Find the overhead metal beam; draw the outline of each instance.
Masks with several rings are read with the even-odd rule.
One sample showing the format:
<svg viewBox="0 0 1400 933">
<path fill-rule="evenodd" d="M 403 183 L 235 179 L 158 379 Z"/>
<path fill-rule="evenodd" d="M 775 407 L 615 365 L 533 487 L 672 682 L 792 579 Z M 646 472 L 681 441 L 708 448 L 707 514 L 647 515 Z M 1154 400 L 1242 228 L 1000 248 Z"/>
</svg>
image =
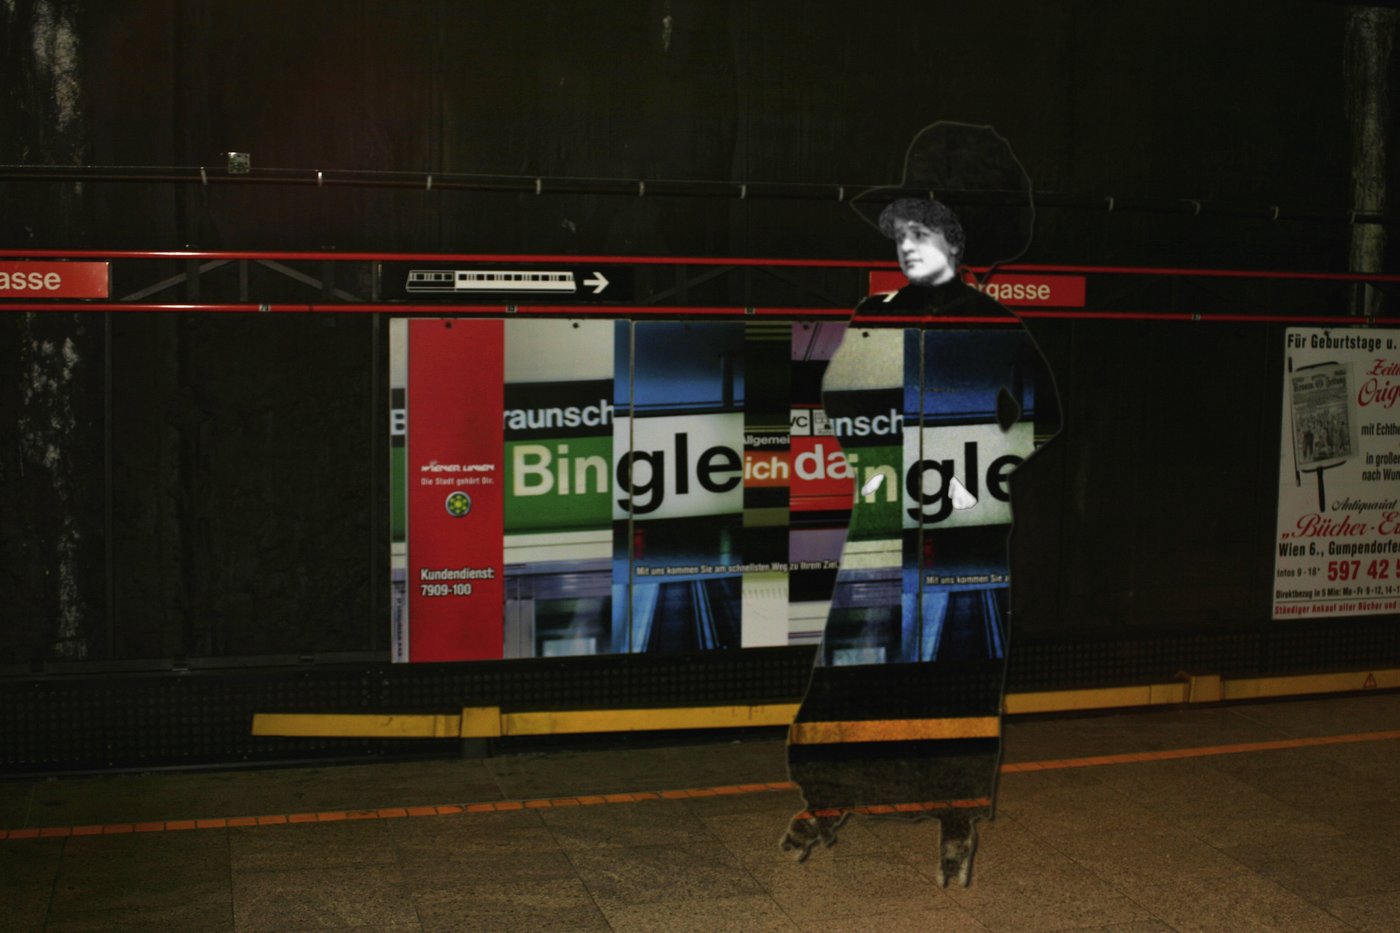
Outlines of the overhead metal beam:
<svg viewBox="0 0 1400 933">
<path fill-rule="evenodd" d="M 687 197 L 744 200 L 788 200 L 845 203 L 858 198 L 876 203 L 902 196 L 929 196 L 929 189 L 867 184 L 761 182 L 691 179 L 643 179 L 327 169 L 266 168 L 232 172 L 226 167 L 186 166 L 0 165 L 0 182 L 58 182 L 211 185 L 246 185 L 490 192 L 512 194 L 560 194 L 637 197 Z M 1230 217 L 1274 222 L 1281 221 L 1387 225 L 1400 224 L 1400 214 L 1354 207 L 1303 207 L 1184 197 L 1152 198 L 1050 191 L 1035 191 L 1035 207 L 1092 211 Z M 951 205 L 1025 205 L 1024 191 L 939 189 L 937 196 Z"/>
</svg>

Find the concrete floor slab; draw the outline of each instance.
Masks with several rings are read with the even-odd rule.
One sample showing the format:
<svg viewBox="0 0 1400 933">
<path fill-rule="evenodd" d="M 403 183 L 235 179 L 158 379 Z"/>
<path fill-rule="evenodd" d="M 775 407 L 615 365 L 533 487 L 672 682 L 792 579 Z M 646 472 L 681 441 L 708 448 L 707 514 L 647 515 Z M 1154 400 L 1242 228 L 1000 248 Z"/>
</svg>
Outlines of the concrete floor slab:
<svg viewBox="0 0 1400 933">
<path fill-rule="evenodd" d="M 741 742 L 599 745 L 462 760 L 0 781 L 0 931 L 177 930 L 232 932 L 371 929 L 397 933 L 468 930 L 941 931 L 948 933 L 1161 933 L 1191 930 L 1390 931 L 1400 910 L 1400 806 L 1390 784 L 1400 761 L 1400 741 L 1365 736 L 1400 729 L 1400 694 L 1364 696 L 1009 722 L 1006 761 L 1035 764 L 1001 777 L 997 820 L 982 824 L 971 888 L 936 886 L 937 823 L 862 815 L 849 819 L 833 848 L 817 847 L 803 864 L 778 850 L 778 841 L 802 803 L 796 791 L 767 786 L 786 779 L 785 743 L 771 734 Z M 1309 740 L 1332 736 L 1358 740 L 1257 749 L 1240 743 Z M 1211 746 L 1203 757 L 1173 757 L 1160 751 Z"/>
</svg>

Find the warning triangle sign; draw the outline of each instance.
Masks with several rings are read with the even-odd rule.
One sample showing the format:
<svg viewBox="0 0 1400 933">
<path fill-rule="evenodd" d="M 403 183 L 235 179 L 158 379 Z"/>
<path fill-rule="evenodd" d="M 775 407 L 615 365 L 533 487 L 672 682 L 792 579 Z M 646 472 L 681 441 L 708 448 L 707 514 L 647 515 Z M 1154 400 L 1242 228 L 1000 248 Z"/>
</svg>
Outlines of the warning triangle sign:
<svg viewBox="0 0 1400 933">
<path fill-rule="evenodd" d="M 1368 674 L 1363 684 L 1363 689 L 1377 688 L 1377 682 L 1373 673 L 1368 673 Z"/>
</svg>

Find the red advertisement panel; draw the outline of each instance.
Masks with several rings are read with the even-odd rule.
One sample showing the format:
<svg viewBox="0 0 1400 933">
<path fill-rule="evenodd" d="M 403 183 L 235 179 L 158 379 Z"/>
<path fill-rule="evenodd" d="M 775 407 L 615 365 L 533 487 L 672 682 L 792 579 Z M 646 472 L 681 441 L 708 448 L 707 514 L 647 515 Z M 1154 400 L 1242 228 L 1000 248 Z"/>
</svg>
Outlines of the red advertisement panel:
<svg viewBox="0 0 1400 933">
<path fill-rule="evenodd" d="M 419 662 L 501 658 L 503 651 L 503 325 L 502 321 L 421 319 L 408 322 L 409 361 L 407 389 L 409 412 L 406 459 L 408 552 L 407 565 L 409 661 Z"/>
<path fill-rule="evenodd" d="M 0 299 L 71 298 L 109 298 L 109 262 L 64 261 L 60 262 L 23 260 L 19 261 L 0 261 Z"/>
<path fill-rule="evenodd" d="M 972 273 L 964 273 L 964 280 L 970 285 L 982 291 L 1007 307 L 1083 307 L 1085 303 L 1086 281 L 1085 276 L 1005 273 L 996 273 L 985 283 L 979 282 Z M 909 282 L 899 270 L 880 270 L 870 272 L 870 292 L 874 294 L 897 291 Z"/>
</svg>

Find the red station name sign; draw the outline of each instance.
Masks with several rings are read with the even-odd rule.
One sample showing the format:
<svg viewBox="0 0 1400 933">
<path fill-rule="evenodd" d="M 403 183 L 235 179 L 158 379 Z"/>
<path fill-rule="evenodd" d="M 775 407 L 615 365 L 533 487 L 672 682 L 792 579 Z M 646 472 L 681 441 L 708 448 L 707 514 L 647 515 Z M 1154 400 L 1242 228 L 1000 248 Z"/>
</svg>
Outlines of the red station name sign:
<svg viewBox="0 0 1400 933">
<path fill-rule="evenodd" d="M 970 285 L 987 294 L 1002 304 L 1013 307 L 1083 307 L 1085 303 L 1086 281 L 1084 276 L 1013 273 L 995 273 L 987 282 L 979 282 L 974 274 L 964 272 L 964 280 Z M 896 291 L 909 283 L 901 272 L 895 270 L 870 272 L 870 292 L 874 294 Z"/>
<path fill-rule="evenodd" d="M 110 271 L 108 262 L 64 261 L 0 261 L 0 299 L 71 298 L 108 298 L 110 293 Z"/>
</svg>

